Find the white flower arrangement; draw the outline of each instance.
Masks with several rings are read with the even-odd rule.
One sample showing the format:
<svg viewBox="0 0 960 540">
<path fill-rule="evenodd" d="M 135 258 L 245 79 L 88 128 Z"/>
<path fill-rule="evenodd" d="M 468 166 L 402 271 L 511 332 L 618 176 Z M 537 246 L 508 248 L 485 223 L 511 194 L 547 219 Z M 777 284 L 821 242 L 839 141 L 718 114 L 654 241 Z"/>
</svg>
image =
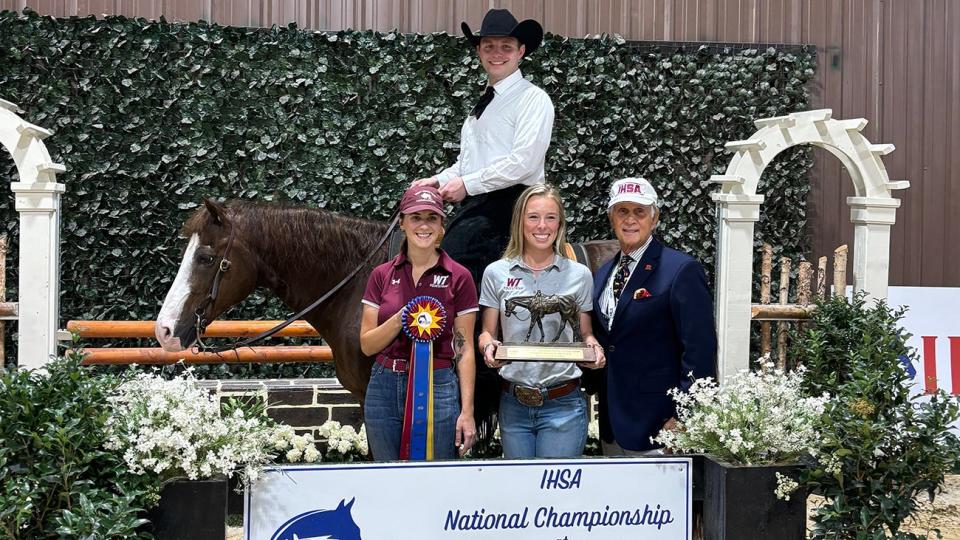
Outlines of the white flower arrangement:
<svg viewBox="0 0 960 540">
<path fill-rule="evenodd" d="M 155 474 L 166 480 L 182 476 L 192 480 L 222 475 L 230 478 L 239 468 L 243 481 L 254 481 L 260 476 L 263 466 L 271 461 L 275 427 L 261 414 L 244 412 L 241 407 L 222 415 L 219 397 L 200 386 L 189 370 L 173 380 L 165 380 L 154 374 L 141 374 L 119 386 L 114 395 L 109 398 L 110 415 L 107 421 L 105 448 L 122 453 L 123 459 L 132 472 L 139 474 Z"/>
<path fill-rule="evenodd" d="M 327 421 L 318 430 L 318 437 L 326 442 L 327 450 L 325 459 L 331 461 L 350 461 L 365 458 L 368 452 L 368 443 L 364 426 L 362 425 L 359 431 L 349 425 L 343 426 L 339 421 Z"/>
<path fill-rule="evenodd" d="M 781 463 L 794 461 L 806 454 L 815 454 L 819 445 L 818 421 L 830 396 L 806 397 L 801 388 L 803 368 L 787 374 L 767 363 L 761 372 L 741 372 L 727 379 L 726 384 L 720 388 L 712 378 L 696 379 L 687 393 L 675 388 L 669 391 L 677 406 L 677 426 L 675 430 L 663 430 L 652 440 L 678 452 L 707 454 L 735 464 L 748 465 Z"/>
<path fill-rule="evenodd" d="M 274 432 L 272 442 L 274 448 L 281 453 L 286 462 L 291 463 L 303 462 L 306 463 L 315 463 L 321 460 L 322 456 L 316 445 L 312 434 L 308 433 L 301 435 L 297 435 L 292 427 L 287 425 L 278 425 Z"/>
</svg>

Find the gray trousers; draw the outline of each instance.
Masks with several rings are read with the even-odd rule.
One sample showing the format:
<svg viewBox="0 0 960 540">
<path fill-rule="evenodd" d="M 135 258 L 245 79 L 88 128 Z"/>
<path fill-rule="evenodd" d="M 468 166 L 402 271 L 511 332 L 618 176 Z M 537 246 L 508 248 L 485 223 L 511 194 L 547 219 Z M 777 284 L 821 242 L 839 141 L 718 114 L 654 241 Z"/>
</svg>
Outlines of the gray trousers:
<svg viewBox="0 0 960 540">
<path fill-rule="evenodd" d="M 609 443 L 605 441 L 601 441 L 602 452 L 604 456 L 613 457 L 654 457 L 664 455 L 663 449 L 659 448 L 643 451 L 634 451 L 625 449 L 615 442 Z"/>
</svg>

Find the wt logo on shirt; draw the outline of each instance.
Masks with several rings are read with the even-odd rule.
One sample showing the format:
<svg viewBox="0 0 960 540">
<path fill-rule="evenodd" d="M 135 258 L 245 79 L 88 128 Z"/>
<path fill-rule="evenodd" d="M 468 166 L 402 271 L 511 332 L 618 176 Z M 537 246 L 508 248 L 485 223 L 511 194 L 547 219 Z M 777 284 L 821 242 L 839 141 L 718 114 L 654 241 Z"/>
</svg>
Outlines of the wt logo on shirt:
<svg viewBox="0 0 960 540">
<path fill-rule="evenodd" d="M 510 289 L 518 289 L 521 285 L 522 278 L 516 277 L 511 277 L 506 279 L 506 282 L 504 288 L 509 290 Z"/>
<path fill-rule="evenodd" d="M 448 281 L 449 276 L 445 275 L 434 275 L 433 278 L 432 287 L 438 287 L 443 288 L 448 286 L 447 279 Z"/>
</svg>

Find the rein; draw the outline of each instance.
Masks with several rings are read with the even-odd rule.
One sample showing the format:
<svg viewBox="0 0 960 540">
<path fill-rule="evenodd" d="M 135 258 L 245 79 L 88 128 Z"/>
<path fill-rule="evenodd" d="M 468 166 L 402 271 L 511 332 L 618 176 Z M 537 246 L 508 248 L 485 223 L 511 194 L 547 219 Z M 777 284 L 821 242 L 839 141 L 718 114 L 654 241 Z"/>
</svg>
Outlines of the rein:
<svg viewBox="0 0 960 540">
<path fill-rule="evenodd" d="M 202 335 L 209 321 L 204 320 L 203 313 L 207 307 L 214 303 L 219 292 L 220 283 L 224 274 L 229 270 L 231 263 L 228 257 L 234 240 L 234 231 L 232 227 L 217 273 L 214 278 L 210 293 L 195 310 L 197 338 L 197 344 L 194 348 L 201 352 L 219 353 L 250 346 L 274 335 L 305 315 L 327 300 L 345 286 L 361 269 L 365 267 L 386 242 L 396 227 L 400 217 L 399 208 L 394 214 L 384 234 L 377 243 L 367 254 L 364 260 L 328 291 L 308 306 L 274 327 L 259 334 L 235 343 L 229 346 L 215 347 L 207 346 L 202 340 Z"/>
</svg>

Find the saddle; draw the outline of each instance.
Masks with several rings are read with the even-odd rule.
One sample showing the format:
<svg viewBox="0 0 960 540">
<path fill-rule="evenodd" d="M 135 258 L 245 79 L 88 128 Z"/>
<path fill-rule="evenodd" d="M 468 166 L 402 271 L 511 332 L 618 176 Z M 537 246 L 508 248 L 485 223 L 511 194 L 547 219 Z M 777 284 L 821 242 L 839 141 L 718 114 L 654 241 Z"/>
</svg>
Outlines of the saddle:
<svg viewBox="0 0 960 540">
<path fill-rule="evenodd" d="M 568 259 L 574 260 L 589 267 L 589 259 L 585 248 L 583 244 L 577 243 L 576 244 L 564 243 L 564 253 Z"/>
</svg>

